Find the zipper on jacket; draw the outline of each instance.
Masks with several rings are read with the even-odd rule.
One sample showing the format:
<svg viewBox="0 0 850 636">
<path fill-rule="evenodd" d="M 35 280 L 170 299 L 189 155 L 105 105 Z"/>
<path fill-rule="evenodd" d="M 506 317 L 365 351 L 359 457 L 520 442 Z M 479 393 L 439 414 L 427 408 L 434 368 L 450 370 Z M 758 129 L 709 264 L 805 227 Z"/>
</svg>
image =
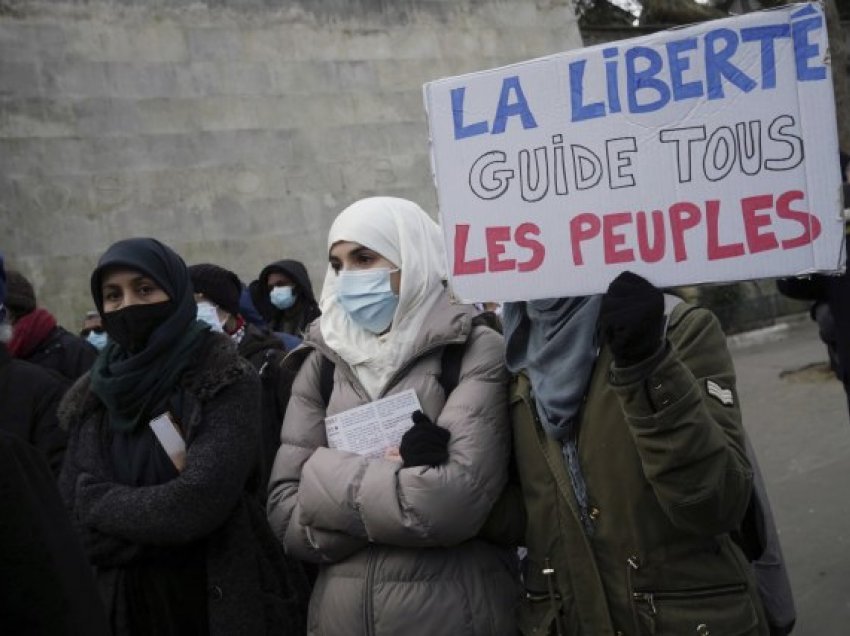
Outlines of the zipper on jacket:
<svg viewBox="0 0 850 636">
<path fill-rule="evenodd" d="M 644 596 L 648 595 L 657 600 L 683 600 L 714 597 L 730 595 L 744 592 L 747 588 L 745 583 L 728 585 L 680 590 L 656 591 L 652 592 L 636 591 L 633 596 L 638 600 L 638 596 Z"/>
<path fill-rule="evenodd" d="M 555 570 L 551 566 L 550 558 L 546 557 L 544 563 L 544 567 L 542 571 L 547 583 L 547 590 L 556 630 L 556 636 L 566 636 L 562 628 L 560 611 L 558 604 L 559 595 L 556 594 L 553 579 L 555 574 Z"/>
<path fill-rule="evenodd" d="M 374 612 L 373 603 L 373 583 L 375 567 L 374 560 L 374 550 L 370 544 L 367 548 L 367 554 L 366 573 L 364 583 L 364 632 L 366 636 L 373 636 L 374 632 L 373 617 Z"/>
<path fill-rule="evenodd" d="M 746 584 L 735 584 L 730 585 L 700 588 L 696 588 L 685 590 L 674 590 L 650 592 L 651 591 L 636 591 L 631 595 L 635 601 L 642 602 L 647 604 L 653 617 L 658 613 L 655 601 L 680 601 L 707 598 L 737 594 L 746 591 Z"/>
</svg>

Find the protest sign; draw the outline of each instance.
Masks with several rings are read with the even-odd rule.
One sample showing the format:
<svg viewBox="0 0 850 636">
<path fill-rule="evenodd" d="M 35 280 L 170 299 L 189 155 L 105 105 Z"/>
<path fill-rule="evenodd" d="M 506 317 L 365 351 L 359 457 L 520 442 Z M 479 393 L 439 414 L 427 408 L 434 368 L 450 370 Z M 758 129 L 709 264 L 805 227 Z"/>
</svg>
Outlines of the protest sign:
<svg viewBox="0 0 850 636">
<path fill-rule="evenodd" d="M 619 271 L 634 270 L 658 286 L 750 279 L 841 269 L 844 262 L 836 120 L 824 14 L 820 5 L 808 2 L 568 52 L 497 69 L 430 82 L 423 87 L 432 145 L 432 163 L 454 294 L 465 301 L 532 299 L 603 292 Z"/>
</svg>

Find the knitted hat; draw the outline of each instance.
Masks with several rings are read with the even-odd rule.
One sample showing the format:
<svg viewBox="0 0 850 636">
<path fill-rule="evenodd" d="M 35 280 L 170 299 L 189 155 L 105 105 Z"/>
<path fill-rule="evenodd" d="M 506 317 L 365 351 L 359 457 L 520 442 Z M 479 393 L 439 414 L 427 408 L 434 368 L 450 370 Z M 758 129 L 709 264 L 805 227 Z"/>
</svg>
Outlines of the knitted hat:
<svg viewBox="0 0 850 636">
<path fill-rule="evenodd" d="M 32 312 L 36 307 L 36 302 L 35 293 L 32 285 L 20 272 L 10 269 L 6 271 L 6 297 L 5 304 L 8 310 L 18 316 L 23 316 Z"/>
<path fill-rule="evenodd" d="M 197 264 L 188 268 L 195 293 L 199 293 L 228 313 L 235 316 L 240 313 L 239 306 L 240 295 L 242 290 L 242 283 L 236 274 L 224 268 L 211 264 Z"/>
</svg>

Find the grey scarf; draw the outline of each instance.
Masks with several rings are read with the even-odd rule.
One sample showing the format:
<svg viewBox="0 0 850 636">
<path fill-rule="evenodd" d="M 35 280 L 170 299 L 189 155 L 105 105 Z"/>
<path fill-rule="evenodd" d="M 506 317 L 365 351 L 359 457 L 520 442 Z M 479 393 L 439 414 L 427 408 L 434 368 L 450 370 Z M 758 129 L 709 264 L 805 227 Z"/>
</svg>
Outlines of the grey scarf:
<svg viewBox="0 0 850 636">
<path fill-rule="evenodd" d="M 502 317 L 506 342 L 506 365 L 513 374 L 525 369 L 530 379 L 541 424 L 548 436 L 561 443 L 573 489 L 582 514 L 582 521 L 587 532 L 592 534 L 592 523 L 587 515 L 587 500 L 586 487 L 578 460 L 576 437 L 577 422 L 597 356 L 596 328 L 602 295 L 586 297 L 551 299 L 504 304 Z"/>
</svg>

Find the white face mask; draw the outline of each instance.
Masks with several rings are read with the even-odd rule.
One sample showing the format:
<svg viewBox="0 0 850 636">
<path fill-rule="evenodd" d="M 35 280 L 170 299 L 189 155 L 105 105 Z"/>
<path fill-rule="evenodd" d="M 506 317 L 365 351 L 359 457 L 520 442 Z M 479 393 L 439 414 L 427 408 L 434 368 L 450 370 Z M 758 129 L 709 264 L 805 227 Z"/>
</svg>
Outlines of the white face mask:
<svg viewBox="0 0 850 636">
<path fill-rule="evenodd" d="M 219 317 L 217 307 L 213 304 L 207 301 L 202 301 L 197 303 L 197 320 L 203 322 L 211 327 L 212 331 L 222 333 L 223 331 L 223 322 Z"/>
</svg>

